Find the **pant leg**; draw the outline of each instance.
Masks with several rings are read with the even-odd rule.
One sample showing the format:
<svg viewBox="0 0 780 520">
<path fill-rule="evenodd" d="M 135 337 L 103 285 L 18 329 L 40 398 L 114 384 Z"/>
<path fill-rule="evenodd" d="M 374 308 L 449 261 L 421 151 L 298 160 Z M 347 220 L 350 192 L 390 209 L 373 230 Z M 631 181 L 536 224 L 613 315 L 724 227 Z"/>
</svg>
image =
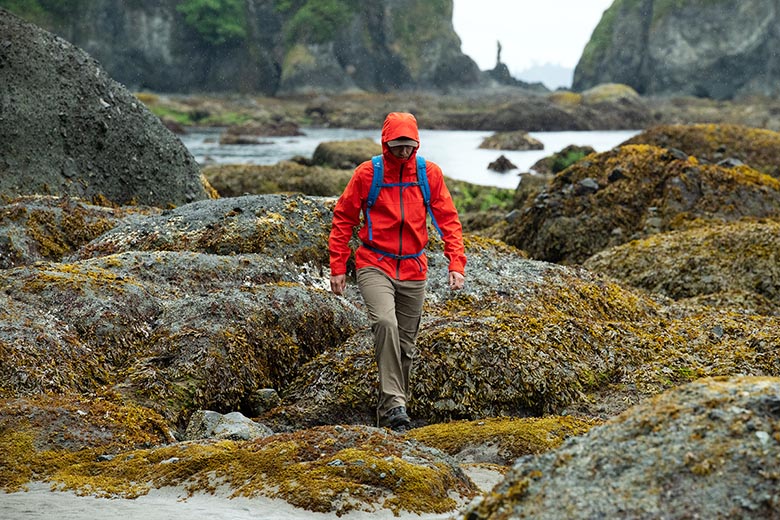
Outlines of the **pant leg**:
<svg viewBox="0 0 780 520">
<path fill-rule="evenodd" d="M 381 416 L 394 407 L 406 405 L 406 398 L 403 365 L 395 304 L 396 291 L 392 280 L 380 270 L 375 268 L 362 268 L 357 271 L 357 282 L 366 307 L 374 338 L 375 356 L 379 374 L 379 391 L 377 407 L 377 415 Z"/>
<path fill-rule="evenodd" d="M 425 294 L 426 281 L 396 281 L 396 318 L 398 325 L 400 348 L 401 352 L 402 378 L 404 386 L 404 393 L 407 401 L 410 397 L 409 384 L 411 372 L 416 354 L 416 340 L 420 324 Z"/>
<path fill-rule="evenodd" d="M 406 406 L 409 396 L 409 381 L 416 351 L 415 342 L 419 328 L 425 293 L 426 281 L 401 281 L 393 280 L 380 270 L 375 268 L 358 269 L 357 278 L 359 287 L 366 305 L 374 337 L 375 356 L 378 368 L 380 384 L 377 407 L 378 418 L 396 406 Z"/>
</svg>

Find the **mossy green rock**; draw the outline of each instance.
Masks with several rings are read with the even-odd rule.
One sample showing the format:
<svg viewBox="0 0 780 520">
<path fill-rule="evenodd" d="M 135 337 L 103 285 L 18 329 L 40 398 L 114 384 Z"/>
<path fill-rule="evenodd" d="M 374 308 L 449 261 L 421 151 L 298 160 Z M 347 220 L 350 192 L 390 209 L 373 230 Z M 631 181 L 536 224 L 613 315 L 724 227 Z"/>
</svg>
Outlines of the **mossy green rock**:
<svg viewBox="0 0 780 520">
<path fill-rule="evenodd" d="M 381 145 L 370 139 L 361 139 L 359 140 L 324 142 L 320 143 L 316 148 L 313 154 L 312 159 L 312 164 L 352 170 L 358 165 L 366 161 L 370 161 L 373 156 L 383 153 Z"/>
<path fill-rule="evenodd" d="M 337 197 L 342 192 L 352 175 L 352 170 L 337 169 L 318 166 L 308 166 L 289 161 L 284 161 L 273 165 L 210 165 L 203 168 L 203 174 L 221 197 L 236 197 L 244 195 L 270 194 L 284 192 L 296 192 L 308 195 Z"/>
</svg>

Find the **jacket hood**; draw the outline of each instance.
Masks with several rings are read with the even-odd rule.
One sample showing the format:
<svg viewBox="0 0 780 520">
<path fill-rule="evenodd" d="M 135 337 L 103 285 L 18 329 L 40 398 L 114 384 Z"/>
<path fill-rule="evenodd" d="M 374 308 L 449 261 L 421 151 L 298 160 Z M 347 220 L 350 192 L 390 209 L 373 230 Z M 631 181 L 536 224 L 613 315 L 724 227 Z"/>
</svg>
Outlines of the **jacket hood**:
<svg viewBox="0 0 780 520">
<path fill-rule="evenodd" d="M 383 124 L 381 137 L 383 154 L 386 164 L 393 166 L 399 166 L 404 162 L 393 156 L 390 152 L 386 142 L 404 137 L 413 139 L 420 143 L 419 133 L 416 118 L 412 113 L 394 112 L 388 114 Z M 407 161 L 416 161 L 416 153 L 419 148 L 419 146 Z"/>
</svg>

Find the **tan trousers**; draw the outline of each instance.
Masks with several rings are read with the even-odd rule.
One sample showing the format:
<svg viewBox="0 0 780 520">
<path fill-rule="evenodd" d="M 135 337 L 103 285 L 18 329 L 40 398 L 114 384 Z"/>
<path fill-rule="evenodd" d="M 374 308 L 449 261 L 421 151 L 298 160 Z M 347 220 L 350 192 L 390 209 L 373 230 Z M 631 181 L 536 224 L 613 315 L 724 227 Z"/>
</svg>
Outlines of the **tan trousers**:
<svg viewBox="0 0 780 520">
<path fill-rule="evenodd" d="M 409 395 L 409 378 L 416 352 L 415 343 L 419 327 L 425 293 L 426 281 L 404 281 L 394 280 L 377 268 L 363 268 L 357 271 L 357 283 L 366 306 L 374 337 L 375 356 L 378 368 L 380 386 L 377 407 L 377 416 L 381 417 L 388 411 L 398 406 L 406 406 Z"/>
</svg>

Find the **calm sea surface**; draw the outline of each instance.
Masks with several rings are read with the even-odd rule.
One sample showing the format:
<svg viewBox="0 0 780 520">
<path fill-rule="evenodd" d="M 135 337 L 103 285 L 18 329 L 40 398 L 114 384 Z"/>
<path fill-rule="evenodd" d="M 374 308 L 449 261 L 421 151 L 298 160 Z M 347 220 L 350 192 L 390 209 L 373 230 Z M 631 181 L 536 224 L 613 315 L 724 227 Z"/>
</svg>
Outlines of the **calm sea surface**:
<svg viewBox="0 0 780 520">
<path fill-rule="evenodd" d="M 589 145 L 599 152 L 609 150 L 638 133 L 637 131 L 595 131 L 531 132 L 530 135 L 542 142 L 546 148 L 539 151 L 510 151 L 486 150 L 478 148 L 483 139 L 494 133 L 489 131 L 420 130 L 421 143 L 420 154 L 441 166 L 446 176 L 478 184 L 513 189 L 517 187 L 519 173 L 528 171 L 535 162 L 560 150 L 569 145 Z M 311 157 L 319 142 L 370 138 L 379 143 L 380 131 L 344 129 L 302 128 L 303 136 L 261 138 L 263 144 L 251 145 L 219 145 L 218 140 L 221 129 L 196 130 L 179 137 L 200 164 L 208 162 L 230 164 L 272 164 L 298 156 Z M 488 170 L 487 165 L 502 154 L 519 168 L 502 174 Z"/>
</svg>

